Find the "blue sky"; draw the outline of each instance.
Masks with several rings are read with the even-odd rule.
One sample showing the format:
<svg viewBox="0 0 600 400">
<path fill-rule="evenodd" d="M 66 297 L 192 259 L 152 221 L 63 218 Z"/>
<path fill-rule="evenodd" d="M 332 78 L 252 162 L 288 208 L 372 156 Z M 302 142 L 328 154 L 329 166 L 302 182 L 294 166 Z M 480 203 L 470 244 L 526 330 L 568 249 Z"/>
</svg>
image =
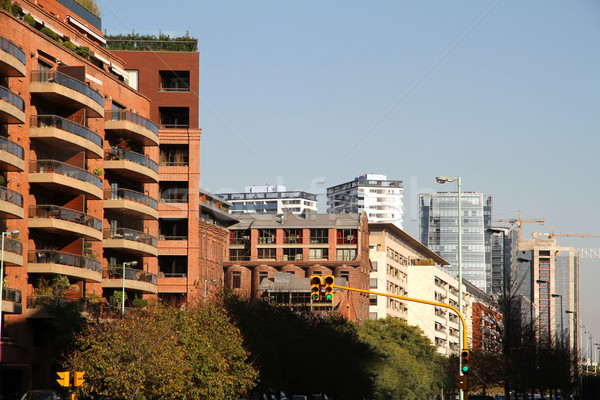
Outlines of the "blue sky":
<svg viewBox="0 0 600 400">
<path fill-rule="evenodd" d="M 524 234 L 549 231 L 600 234 L 598 177 L 594 161 L 599 147 L 600 105 L 600 4 L 594 0 L 468 1 L 327 1 L 178 1 L 167 7 L 164 2 L 97 0 L 103 14 L 103 29 L 109 33 L 125 32 L 186 34 L 199 38 L 200 72 L 201 181 L 203 188 L 214 192 L 242 191 L 245 185 L 271 183 L 321 194 L 327 188 L 366 172 L 380 173 L 405 182 L 405 230 L 415 238 L 418 234 L 416 199 L 419 191 L 452 189 L 435 183 L 435 175 L 462 176 L 464 191 L 479 191 L 494 196 L 494 218 L 515 218 L 519 209 L 526 218 L 546 218 L 547 226 L 525 225 Z M 583 321 L 600 343 L 600 303 L 594 293 L 600 277 L 600 260 L 581 261 L 581 312 Z M 600 248 L 600 238 L 558 238 L 559 245 Z"/>
</svg>

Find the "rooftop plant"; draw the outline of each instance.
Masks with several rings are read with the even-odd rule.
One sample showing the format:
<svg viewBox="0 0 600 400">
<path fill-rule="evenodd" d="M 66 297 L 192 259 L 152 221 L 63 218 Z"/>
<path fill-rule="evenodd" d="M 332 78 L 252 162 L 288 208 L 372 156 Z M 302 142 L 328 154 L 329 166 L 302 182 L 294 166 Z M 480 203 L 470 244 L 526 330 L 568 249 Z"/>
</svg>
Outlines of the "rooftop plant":
<svg viewBox="0 0 600 400">
<path fill-rule="evenodd" d="M 143 35 L 133 32 L 129 34 L 107 35 L 104 36 L 107 41 L 107 49 L 112 50 L 153 51 L 191 52 L 196 52 L 198 48 L 198 39 L 190 37 L 187 35 L 179 37 L 174 37 L 161 33 L 158 36 L 154 35 Z"/>
</svg>

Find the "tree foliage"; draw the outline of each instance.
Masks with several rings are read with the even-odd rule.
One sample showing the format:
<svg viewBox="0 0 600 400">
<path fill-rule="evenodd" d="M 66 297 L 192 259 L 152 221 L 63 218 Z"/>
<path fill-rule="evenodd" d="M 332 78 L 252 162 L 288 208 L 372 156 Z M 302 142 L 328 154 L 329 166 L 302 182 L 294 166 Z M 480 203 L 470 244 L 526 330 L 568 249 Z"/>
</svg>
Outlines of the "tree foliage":
<svg viewBox="0 0 600 400">
<path fill-rule="evenodd" d="M 124 319 L 90 325 L 76 339 L 74 350 L 69 353 L 63 365 L 64 369 L 85 371 L 86 384 L 79 387 L 80 395 L 97 395 L 110 399 L 124 398 L 130 400 L 167 398 L 172 399 L 238 399 L 239 395 L 254 385 L 257 373 L 247 361 L 247 354 L 243 347 L 239 330 L 231 324 L 225 311 L 217 305 L 208 303 L 193 307 L 189 310 L 183 311 L 157 305 L 146 312 L 138 312 Z"/>
<path fill-rule="evenodd" d="M 430 398 L 439 393 L 443 385 L 444 375 L 439 373 L 444 370 L 443 366 L 446 360 L 435 351 L 428 338 L 424 336 L 418 328 L 408 325 L 403 320 L 387 317 L 386 319 L 370 320 L 363 323 L 359 329 L 360 336 L 365 342 L 369 343 L 379 357 L 372 367 L 376 376 L 376 387 L 372 398 L 377 400 L 390 399 L 417 400 Z"/>
</svg>

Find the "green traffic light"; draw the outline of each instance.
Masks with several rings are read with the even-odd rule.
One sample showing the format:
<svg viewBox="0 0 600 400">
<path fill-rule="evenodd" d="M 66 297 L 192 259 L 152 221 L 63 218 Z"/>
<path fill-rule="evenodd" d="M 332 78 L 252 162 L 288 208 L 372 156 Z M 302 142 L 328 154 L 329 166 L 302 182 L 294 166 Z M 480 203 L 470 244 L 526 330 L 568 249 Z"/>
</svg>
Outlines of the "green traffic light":
<svg viewBox="0 0 600 400">
<path fill-rule="evenodd" d="M 326 299 L 328 300 L 332 300 L 333 297 L 331 293 L 327 293 L 326 295 Z"/>
<path fill-rule="evenodd" d="M 467 366 L 462 366 L 462 371 L 463 373 L 467 373 L 469 371 L 469 367 Z"/>
</svg>

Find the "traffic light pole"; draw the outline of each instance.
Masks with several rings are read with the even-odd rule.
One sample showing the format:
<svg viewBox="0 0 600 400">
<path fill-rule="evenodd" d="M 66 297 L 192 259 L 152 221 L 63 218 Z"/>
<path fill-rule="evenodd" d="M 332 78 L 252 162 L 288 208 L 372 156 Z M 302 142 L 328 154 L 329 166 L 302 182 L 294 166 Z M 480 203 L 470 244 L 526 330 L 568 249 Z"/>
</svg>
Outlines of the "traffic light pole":
<svg viewBox="0 0 600 400">
<path fill-rule="evenodd" d="M 460 356 L 459 357 L 459 376 L 463 376 L 463 371 L 461 365 L 461 358 L 465 351 L 466 353 L 466 357 L 468 361 L 468 355 L 467 328 L 465 319 L 459 310 L 455 307 L 448 304 L 420 299 L 412 298 L 404 296 L 390 294 L 366 290 L 357 289 L 333 284 L 331 287 L 338 289 L 352 291 L 362 293 L 371 294 L 388 297 L 424 304 L 437 306 L 449 309 L 455 312 L 461 320 L 462 326 L 462 338 L 463 344 Z M 464 387 L 458 390 L 461 395 L 465 391 L 468 394 L 464 398 L 469 398 L 465 380 Z"/>
</svg>

